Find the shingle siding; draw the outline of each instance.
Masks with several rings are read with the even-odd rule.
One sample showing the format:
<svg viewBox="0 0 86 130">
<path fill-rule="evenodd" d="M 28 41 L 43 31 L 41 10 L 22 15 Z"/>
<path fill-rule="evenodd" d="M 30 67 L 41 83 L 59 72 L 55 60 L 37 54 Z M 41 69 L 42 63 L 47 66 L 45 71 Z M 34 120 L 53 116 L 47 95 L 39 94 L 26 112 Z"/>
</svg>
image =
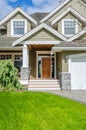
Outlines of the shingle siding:
<svg viewBox="0 0 86 130">
<path fill-rule="evenodd" d="M 47 40 L 52 41 L 56 40 L 54 41 L 59 40 L 61 40 L 59 38 L 54 36 L 53 34 L 48 31 L 44 29 L 41 30 L 32 36 L 28 39 L 26 40 L 39 41 L 49 41 Z"/>
</svg>

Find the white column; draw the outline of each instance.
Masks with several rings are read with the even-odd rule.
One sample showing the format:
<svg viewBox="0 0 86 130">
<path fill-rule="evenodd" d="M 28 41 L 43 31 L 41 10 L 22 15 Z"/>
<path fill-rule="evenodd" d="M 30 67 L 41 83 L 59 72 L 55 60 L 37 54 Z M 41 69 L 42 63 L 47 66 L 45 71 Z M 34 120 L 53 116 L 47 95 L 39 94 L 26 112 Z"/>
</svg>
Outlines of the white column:
<svg viewBox="0 0 86 130">
<path fill-rule="evenodd" d="M 26 44 L 24 44 L 23 49 L 23 67 L 29 67 L 29 50 Z"/>
</svg>

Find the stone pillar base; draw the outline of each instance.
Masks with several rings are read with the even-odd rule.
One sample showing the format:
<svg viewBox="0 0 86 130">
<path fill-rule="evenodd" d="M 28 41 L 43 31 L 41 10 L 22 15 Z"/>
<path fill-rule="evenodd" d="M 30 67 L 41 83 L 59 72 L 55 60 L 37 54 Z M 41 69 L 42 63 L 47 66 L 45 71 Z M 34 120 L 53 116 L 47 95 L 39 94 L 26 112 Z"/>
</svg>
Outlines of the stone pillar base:
<svg viewBox="0 0 86 130">
<path fill-rule="evenodd" d="M 60 78 L 60 85 L 62 90 L 71 90 L 71 74 L 66 72 L 62 72 L 59 74 Z"/>
<path fill-rule="evenodd" d="M 29 80 L 30 78 L 30 74 L 31 68 L 27 67 L 21 67 L 21 80 Z"/>
</svg>

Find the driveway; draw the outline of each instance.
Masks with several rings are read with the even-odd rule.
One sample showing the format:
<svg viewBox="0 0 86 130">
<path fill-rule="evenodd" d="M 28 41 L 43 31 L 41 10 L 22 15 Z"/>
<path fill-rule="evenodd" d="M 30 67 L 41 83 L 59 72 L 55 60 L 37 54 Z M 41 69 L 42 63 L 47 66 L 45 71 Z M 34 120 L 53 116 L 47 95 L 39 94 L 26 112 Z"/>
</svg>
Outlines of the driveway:
<svg viewBox="0 0 86 130">
<path fill-rule="evenodd" d="M 70 99 L 75 100 L 82 103 L 86 104 L 86 90 L 82 90 L 84 91 L 81 90 L 79 91 L 46 91 L 50 93 L 51 93 L 65 97 L 69 98 Z"/>
</svg>

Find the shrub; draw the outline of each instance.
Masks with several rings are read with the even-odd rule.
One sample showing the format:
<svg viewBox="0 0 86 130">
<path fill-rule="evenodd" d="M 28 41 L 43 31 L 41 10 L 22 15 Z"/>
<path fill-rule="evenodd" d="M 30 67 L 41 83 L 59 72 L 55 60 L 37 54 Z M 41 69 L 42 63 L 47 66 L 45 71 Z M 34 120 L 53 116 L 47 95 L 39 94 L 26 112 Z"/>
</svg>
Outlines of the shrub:
<svg viewBox="0 0 86 130">
<path fill-rule="evenodd" d="M 14 66 L 10 60 L 2 60 L 4 61 L 0 61 L 0 84 L 1 88 L 8 89 L 12 89 L 10 90 L 17 89 L 21 89 L 22 88 L 21 84 L 20 84 L 17 76 L 18 72 L 18 71 Z"/>
</svg>

